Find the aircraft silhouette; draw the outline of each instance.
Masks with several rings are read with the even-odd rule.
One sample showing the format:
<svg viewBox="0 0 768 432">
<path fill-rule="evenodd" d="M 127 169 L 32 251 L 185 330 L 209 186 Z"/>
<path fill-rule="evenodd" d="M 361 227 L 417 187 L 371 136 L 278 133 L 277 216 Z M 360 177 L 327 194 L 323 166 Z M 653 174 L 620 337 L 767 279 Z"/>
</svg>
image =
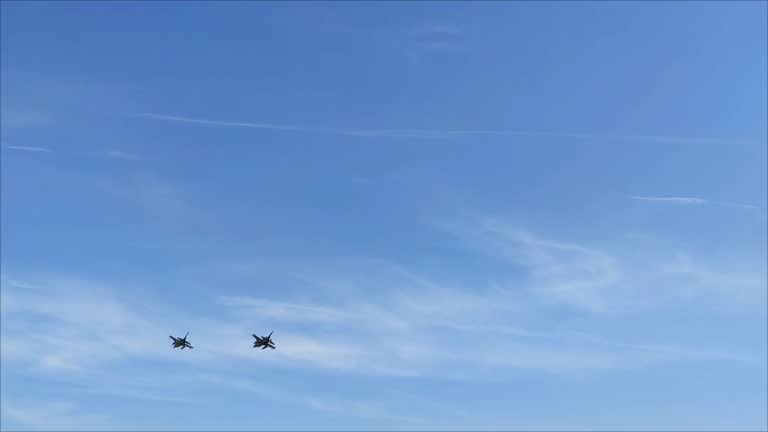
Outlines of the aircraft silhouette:
<svg viewBox="0 0 768 432">
<path fill-rule="evenodd" d="M 254 343 L 253 348 L 256 348 L 260 346 L 262 347 L 262 350 L 267 348 L 268 347 L 272 349 L 276 348 L 273 343 L 271 339 L 272 331 L 268 336 L 264 337 L 260 337 L 253 334 L 251 335 L 256 339 Z"/>
<path fill-rule="evenodd" d="M 189 333 L 189 331 L 185 336 L 184 338 L 179 338 L 172 336 L 168 336 L 173 340 L 172 344 L 174 349 L 175 348 L 179 348 L 184 349 L 185 347 L 188 348 L 193 349 L 193 347 L 186 339 Z"/>
</svg>

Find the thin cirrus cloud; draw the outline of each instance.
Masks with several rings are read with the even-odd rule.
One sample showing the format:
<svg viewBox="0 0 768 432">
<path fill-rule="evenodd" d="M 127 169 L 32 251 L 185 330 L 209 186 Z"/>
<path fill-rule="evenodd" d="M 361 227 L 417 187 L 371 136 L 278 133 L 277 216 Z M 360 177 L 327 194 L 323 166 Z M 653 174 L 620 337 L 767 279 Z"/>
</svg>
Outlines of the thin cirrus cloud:
<svg viewBox="0 0 768 432">
<path fill-rule="evenodd" d="M 460 33 L 458 27 L 448 24 L 439 24 L 436 23 L 432 24 L 425 24 L 419 28 L 419 32 L 433 34 L 456 34 Z"/>
<path fill-rule="evenodd" d="M 705 204 L 709 202 L 705 199 L 692 197 L 663 197 L 641 196 L 632 196 L 631 198 L 635 200 L 649 201 L 656 202 L 665 202 L 677 204 Z"/>
<path fill-rule="evenodd" d="M 572 331 L 564 332 L 541 318 L 554 305 L 597 317 L 637 312 L 636 303 L 650 308 L 672 297 L 678 281 L 684 277 L 702 300 L 719 297 L 719 285 L 738 286 L 746 303 L 764 288 L 765 275 L 736 279 L 727 272 L 708 270 L 689 258 L 685 267 L 674 272 L 672 284 L 661 273 L 652 285 L 659 290 L 640 289 L 628 282 L 647 271 L 602 250 L 543 239 L 498 220 L 489 219 L 458 234 L 491 257 L 519 266 L 528 274 L 527 282 L 514 288 L 485 289 L 481 279 L 448 285 L 427 274 L 418 274 L 382 264 L 373 269 L 353 263 L 340 267 L 342 274 L 308 273 L 316 284 L 305 287 L 327 286 L 329 295 L 324 302 L 297 301 L 289 295 L 270 299 L 234 293 L 218 293 L 208 317 L 182 313 L 157 316 L 148 311 L 166 309 L 148 299 L 144 306 L 116 299 L 110 289 L 73 279 L 54 278 L 30 283 L 3 277 L 0 306 L 4 315 L 2 359 L 19 362 L 37 373 L 78 373 L 119 364 L 126 359 L 166 362 L 189 362 L 214 371 L 222 358 L 232 364 L 255 361 L 286 368 L 333 370 L 344 373 L 383 376 L 471 377 L 522 369 L 552 374 L 604 373 L 644 367 L 658 362 L 694 359 L 745 360 L 742 356 L 718 353 L 710 349 L 654 345 L 646 341 L 615 343 L 600 335 Z M 279 350 L 268 357 L 253 358 L 249 340 L 251 331 L 269 330 L 278 323 Z M 182 331 L 192 330 L 196 356 L 176 356 L 158 347 L 166 345 L 167 333 L 184 322 Z M 332 287 L 347 285 L 352 280 L 366 289 L 341 294 Z M 200 279 L 216 278 L 220 276 L 205 269 Z M 452 342 L 463 334 L 464 345 L 457 347 Z M 516 352 L 514 360 L 507 359 L 506 352 Z M 370 289 L 381 293 L 371 299 Z"/>
<path fill-rule="evenodd" d="M 660 268 L 659 261 L 669 259 L 663 251 L 648 251 L 643 258 L 641 251 L 634 252 L 632 259 L 625 259 L 621 253 L 582 245 L 549 240 L 532 234 L 499 218 L 481 217 L 478 222 L 453 224 L 442 222 L 435 223 L 471 247 L 492 259 L 524 269 L 527 279 L 516 284 L 514 291 L 519 297 L 514 300 L 529 303 L 528 309 L 539 303 L 564 306 L 573 310 L 598 316 L 619 316 L 693 302 L 709 309 L 729 305 L 736 308 L 749 308 L 765 304 L 765 272 L 762 265 L 750 262 L 741 266 L 731 266 L 724 263 L 718 266 L 704 266 L 688 255 L 686 271 L 695 268 L 695 272 L 688 271 L 670 272 Z"/>
<path fill-rule="evenodd" d="M 426 425 L 374 400 L 362 402 L 298 388 L 275 393 L 268 383 L 243 381 L 241 375 L 253 370 L 271 368 L 303 372 L 324 371 L 346 376 L 437 378 L 451 381 L 510 377 L 521 371 L 555 377 L 572 377 L 625 373 L 652 367 L 673 367 L 677 364 L 725 362 L 745 367 L 760 366 L 759 354 L 696 345 L 666 337 L 664 343 L 641 336 L 621 339 L 549 320 L 552 304 L 598 319 L 607 312 L 632 313 L 626 302 L 650 300 L 660 302 L 659 292 L 672 290 L 676 284 L 658 283 L 659 291 L 644 290 L 638 298 L 620 287 L 643 270 L 603 249 L 540 237 L 500 219 L 483 218 L 478 222 L 448 228 L 469 248 L 483 251 L 486 256 L 519 266 L 529 275 L 527 283 L 488 291 L 483 277 L 447 284 L 431 273 L 414 271 L 383 260 L 344 261 L 329 270 L 325 260 L 305 270 L 305 262 L 271 266 L 202 267 L 194 278 L 205 284 L 220 280 L 220 272 L 264 272 L 266 277 L 283 278 L 270 272 L 297 274 L 298 269 L 313 282 L 302 282 L 300 298 L 283 291 L 272 298 L 236 290 L 212 293 L 205 313 L 174 310 L 158 298 L 144 297 L 140 303 L 129 299 L 120 283 L 94 282 L 60 276 L 19 279 L 3 274 L 0 283 L 0 311 L 3 317 L 1 353 L 3 367 L 40 379 L 68 380 L 76 385 L 71 392 L 172 403 L 198 403 L 180 394 L 191 384 L 217 390 L 227 389 L 343 416 L 352 409 L 361 416 L 405 424 Z M 765 274 L 747 278 L 713 269 L 686 255 L 660 275 L 659 283 L 670 274 L 674 281 L 685 281 L 699 297 L 724 288 L 731 299 L 733 287 L 743 291 L 745 302 L 765 287 Z M 35 426 L 45 429 L 59 421 L 75 429 L 98 425 L 98 419 L 85 418 L 75 410 L 55 410 Z M 278 349 L 265 356 L 254 352 L 250 333 L 274 329 Z M 189 331 L 195 350 L 184 356 L 168 347 L 168 335 Z M 12 400 L 3 415 L 20 423 L 34 424 L 28 410 Z M 162 370 L 190 371 L 173 377 L 173 386 L 166 379 L 150 379 L 150 374 L 162 375 Z M 335 291 L 353 281 L 363 289 Z M 319 286 L 327 287 L 327 292 L 317 294 Z"/>
<path fill-rule="evenodd" d="M 514 130 L 469 129 L 402 129 L 380 128 L 333 128 L 253 122 L 218 120 L 152 113 L 140 113 L 138 117 L 150 120 L 209 126 L 222 127 L 244 128 L 290 132 L 317 133 L 365 137 L 429 139 L 449 139 L 467 136 L 483 136 L 526 137 L 587 139 L 634 141 L 642 142 L 704 144 L 721 143 L 731 143 L 735 141 L 716 138 L 685 137 L 650 135 L 616 135 L 528 131 Z"/>
<path fill-rule="evenodd" d="M 22 146 L 10 145 L 4 147 L 10 150 L 30 152 L 45 152 L 49 153 L 53 152 L 53 150 L 49 148 L 32 146 Z"/>
<path fill-rule="evenodd" d="M 106 156 L 110 158 L 119 159 L 134 160 L 139 158 L 136 155 L 120 151 L 112 150 L 114 151 L 108 151 L 102 154 Z"/>
<path fill-rule="evenodd" d="M 325 133 L 343 135 L 375 137 L 422 138 L 426 139 L 447 138 L 448 136 L 445 132 L 433 131 L 398 129 L 355 129 L 323 128 L 294 125 L 286 125 L 267 123 L 248 122 L 236 121 L 225 121 L 146 113 L 139 115 L 140 117 L 153 120 L 192 124 L 211 126 L 243 128 L 297 132 Z"/>
<path fill-rule="evenodd" d="M 46 147 L 38 146 L 8 145 L 2 147 L 8 150 L 22 152 L 45 153 L 51 153 L 75 155 L 92 155 L 104 157 L 112 159 L 133 160 L 139 159 L 136 155 L 117 150 L 107 151 L 82 152 L 70 151 L 63 152 Z"/>
<path fill-rule="evenodd" d="M 113 422 L 111 418 L 100 414 L 91 414 L 69 402 L 63 401 L 20 401 L 4 397 L 0 406 L 0 412 L 3 418 L 11 420 L 31 429 L 46 430 L 107 430 Z"/>
<path fill-rule="evenodd" d="M 693 358 L 738 359 L 691 349 L 611 343 L 597 336 L 554 333 L 540 337 L 533 332 L 521 338 L 490 327 L 481 328 L 442 326 L 447 319 L 438 311 L 425 315 L 417 308 L 395 302 L 368 305 L 367 318 L 355 316 L 350 310 L 358 305 L 330 307 L 295 303 L 286 308 L 286 302 L 278 305 L 255 298 L 226 299 L 229 304 L 241 302 L 240 308 L 251 308 L 250 319 L 240 319 L 224 310 L 219 310 L 216 319 L 182 315 L 167 320 L 158 320 L 134 305 L 104 295 L 83 293 L 83 284 L 62 280 L 52 284 L 68 293 L 66 302 L 46 290 L 34 289 L 35 295 L 6 284 L 3 288 L 3 314 L 7 317 L 3 332 L 2 356 L 5 362 L 24 364 L 28 371 L 39 375 L 86 374 L 100 370 L 115 370 L 126 360 L 193 364 L 212 373 L 222 373 L 221 365 L 252 367 L 253 362 L 285 368 L 333 370 L 346 373 L 380 376 L 430 376 L 451 379 L 507 370 L 525 369 L 558 375 L 610 372 L 639 368 L 657 363 L 660 358 L 673 361 Z M 268 357 L 255 357 L 247 341 L 252 327 L 263 327 L 279 322 L 278 349 Z M 177 321 L 191 327 L 196 356 L 176 356 L 166 349 L 166 333 Z M 492 321 L 502 329 L 506 325 L 504 317 L 470 305 L 463 309 L 468 324 L 485 315 L 485 322 Z M 325 325 L 312 317 L 303 318 L 302 311 L 336 308 L 335 317 L 348 317 Z M 399 329 L 379 324 L 378 315 L 396 314 L 404 319 L 405 326 Z M 301 324 L 310 324 L 322 335 L 322 341 L 301 334 Z M 457 334 L 466 334 L 464 347 L 452 347 L 450 343 Z M 286 309 L 295 311 L 296 316 L 285 316 Z M 508 359 L 505 353 L 516 352 L 515 359 Z M 412 297 L 412 301 L 431 301 L 425 298 Z M 265 318 L 253 319 L 263 313 Z"/>
<path fill-rule="evenodd" d="M 439 423 L 422 418 L 391 414 L 392 409 L 380 403 L 356 399 L 352 400 L 325 397 L 320 395 L 314 395 L 303 393 L 296 393 L 288 391 L 256 381 L 247 380 L 240 377 L 234 378 L 221 375 L 212 375 L 203 373 L 196 375 L 195 379 L 215 386 L 226 387 L 261 398 L 286 402 L 307 407 L 314 410 L 340 415 L 383 420 L 390 419 L 402 423 L 406 423 L 435 426 Z"/>
<path fill-rule="evenodd" d="M 663 196 L 631 196 L 631 199 L 641 201 L 673 204 L 682 205 L 710 205 L 760 211 L 764 213 L 766 210 L 756 205 L 737 203 L 717 201 L 696 197 Z"/>
</svg>

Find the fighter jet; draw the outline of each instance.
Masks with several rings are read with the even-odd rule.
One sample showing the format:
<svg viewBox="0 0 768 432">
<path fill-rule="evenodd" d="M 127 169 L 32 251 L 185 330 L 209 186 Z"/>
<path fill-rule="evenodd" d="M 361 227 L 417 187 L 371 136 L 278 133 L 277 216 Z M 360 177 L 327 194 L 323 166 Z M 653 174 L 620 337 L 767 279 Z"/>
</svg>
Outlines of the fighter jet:
<svg viewBox="0 0 768 432">
<path fill-rule="evenodd" d="M 268 336 L 264 337 L 260 337 L 253 334 L 251 335 L 256 339 L 254 343 L 253 348 L 256 348 L 260 346 L 262 347 L 262 350 L 267 348 L 268 347 L 272 349 L 276 348 L 273 343 L 271 339 L 272 331 Z"/>
<path fill-rule="evenodd" d="M 186 339 L 189 333 L 189 331 L 185 336 L 184 338 L 179 338 L 172 336 L 168 336 L 173 340 L 172 344 L 174 349 L 175 348 L 179 348 L 184 349 L 186 346 L 186 348 L 193 349 L 193 347 Z"/>
</svg>

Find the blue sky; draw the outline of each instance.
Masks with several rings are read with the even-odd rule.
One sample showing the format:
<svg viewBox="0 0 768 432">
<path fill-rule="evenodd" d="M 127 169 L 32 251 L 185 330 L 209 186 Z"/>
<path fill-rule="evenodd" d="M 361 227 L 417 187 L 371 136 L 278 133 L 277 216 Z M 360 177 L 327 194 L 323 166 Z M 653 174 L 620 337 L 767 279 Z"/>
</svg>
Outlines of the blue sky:
<svg viewBox="0 0 768 432">
<path fill-rule="evenodd" d="M 314 429 L 768 430 L 766 356 L 766 140 L 766 6 L 765 2 L 251 3 L 84 3 L 2 2 L 2 88 L 1 429 L 194 430 Z M 273 331 L 277 350 L 253 351 L 250 334 Z M 169 336 L 187 333 L 195 350 L 171 350 Z"/>
</svg>

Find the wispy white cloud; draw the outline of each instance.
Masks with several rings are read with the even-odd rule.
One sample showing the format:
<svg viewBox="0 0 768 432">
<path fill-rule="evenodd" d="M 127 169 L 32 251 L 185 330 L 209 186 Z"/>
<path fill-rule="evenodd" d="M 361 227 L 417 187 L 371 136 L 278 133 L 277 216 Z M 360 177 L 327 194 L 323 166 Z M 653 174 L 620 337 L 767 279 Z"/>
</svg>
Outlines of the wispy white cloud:
<svg viewBox="0 0 768 432">
<path fill-rule="evenodd" d="M 229 377 L 222 375 L 198 374 L 194 378 L 199 381 L 230 388 L 266 399 L 273 400 L 278 400 L 303 406 L 318 411 L 340 415 L 346 418 L 353 417 L 383 420 L 389 419 L 406 424 L 430 425 L 434 426 L 439 423 L 428 419 L 408 416 L 393 413 L 393 410 L 376 401 L 353 399 L 346 399 L 321 395 L 292 392 L 259 382 L 246 379 Z"/>
<path fill-rule="evenodd" d="M 10 146 L 5 146 L 5 148 L 12 150 L 32 152 L 53 152 L 53 150 L 49 148 L 44 147 L 28 146 L 22 146 L 8 145 Z"/>
<path fill-rule="evenodd" d="M 84 374 L 129 360 L 193 363 L 213 371 L 252 362 L 283 368 L 327 369 L 356 374 L 465 378 L 510 370 L 529 370 L 558 374 L 583 374 L 626 370 L 662 362 L 697 359 L 744 360 L 743 355 L 722 356 L 710 350 L 657 346 L 645 343 L 615 343 L 595 335 L 557 329 L 530 329 L 520 325 L 527 315 L 510 314 L 520 301 L 535 312 L 541 310 L 527 298 L 503 290 L 451 289 L 424 276 L 398 271 L 380 271 L 374 282 L 391 288 L 376 299 L 361 297 L 339 299 L 336 303 L 313 303 L 224 295 L 218 298 L 219 307 L 210 311 L 210 316 L 191 316 L 147 301 L 141 306 L 117 299 L 109 288 L 65 278 L 19 283 L 8 277 L 2 278 L 1 303 L 3 322 L 0 355 L 5 362 L 21 364 L 31 372 Z M 520 242 L 534 278 L 531 295 L 568 303 L 591 312 L 614 305 L 614 299 L 602 291 L 622 274 L 613 260 L 592 249 L 522 236 Z M 274 330 L 278 349 L 267 356 L 254 356 L 249 333 Z M 168 349 L 167 335 L 190 330 L 196 349 L 186 356 Z M 504 239 L 501 227 L 489 231 Z M 152 311 L 165 310 L 157 317 Z"/>
<path fill-rule="evenodd" d="M 659 196 L 631 196 L 631 199 L 635 200 L 644 201 L 665 203 L 685 205 L 710 205 L 760 211 L 760 212 L 765 213 L 765 209 L 757 205 L 745 204 L 711 200 L 695 197 L 681 197 Z"/>
<path fill-rule="evenodd" d="M 335 265 L 323 260 L 316 265 L 248 266 L 244 262 L 215 268 L 227 272 L 245 272 L 250 276 L 276 267 L 294 276 L 291 281 L 306 283 L 300 297 L 285 291 L 268 298 L 250 293 L 218 291 L 212 299 L 201 299 L 208 305 L 204 311 L 187 312 L 144 295 L 140 304 L 120 294 L 131 291 L 115 284 L 89 282 L 62 276 L 15 277 L 4 273 L 0 279 L 0 356 L 4 373 L 11 367 L 15 372 L 53 380 L 71 377 L 70 392 L 171 403 L 196 403 L 196 399 L 167 393 L 167 378 L 150 383 L 125 385 L 103 378 L 128 368 L 142 376 L 164 369 L 186 371 L 173 379 L 190 379 L 198 385 L 221 387 L 340 416 L 354 410 L 359 416 L 397 424 L 430 427 L 419 418 L 371 400 L 339 397 L 331 393 L 309 394 L 232 377 L 256 369 L 328 371 L 349 376 L 436 378 L 444 380 L 505 379 L 520 373 L 545 374 L 569 378 L 626 372 L 645 368 L 693 362 L 734 362 L 747 367 L 761 367 L 762 358 L 753 352 L 681 343 L 658 343 L 638 337 L 615 337 L 546 318 L 554 307 L 569 306 L 582 317 L 615 319 L 617 313 L 633 313 L 633 303 L 667 301 L 662 294 L 682 280 L 688 289 L 681 298 L 687 301 L 719 291 L 739 290 L 743 302 L 754 302 L 753 293 L 765 288 L 766 274 L 740 273 L 707 266 L 685 254 L 659 268 L 630 265 L 619 256 L 599 248 L 544 238 L 497 218 L 481 218 L 470 224 L 443 226 L 464 242 L 526 275 L 509 285 L 501 274 L 493 283 L 477 279 L 447 283 L 432 274 L 418 273 L 398 264 L 377 260 L 345 260 Z M 252 349 L 250 334 L 273 331 L 278 350 L 264 352 Z M 167 335 L 188 332 L 196 349 L 185 352 L 171 350 Z M 637 279 L 638 274 L 655 272 L 657 279 Z M 73 419 L 62 418 L 75 424 L 79 413 L 65 410 Z M 26 411 L 17 409 L 12 414 L 21 422 Z M 735 301 L 734 296 L 723 294 L 717 302 Z M 334 287 L 347 285 L 360 286 L 360 290 Z M 219 280 L 217 273 L 207 273 L 210 280 Z"/>
<path fill-rule="evenodd" d="M 299 319 L 302 321 L 325 321 L 336 322 L 355 317 L 360 317 L 360 315 L 339 311 L 332 308 L 273 301 L 249 297 L 235 296 L 221 296 L 218 300 L 220 304 L 237 308 L 246 309 L 249 311 L 257 310 L 264 316 L 271 318 L 287 320 L 294 319 Z"/>
<path fill-rule="evenodd" d="M 141 375 L 160 369 L 195 371 L 191 378 L 184 372 L 174 379 L 192 379 L 196 384 L 223 387 L 342 416 L 353 410 L 361 417 L 428 428 L 422 420 L 374 401 L 275 389 L 260 382 L 228 378 L 256 368 L 332 372 L 350 375 L 425 377 L 448 380 L 503 379 L 521 372 L 571 377 L 623 372 L 684 362 L 735 362 L 748 367 L 760 366 L 762 360 L 751 353 L 680 344 L 658 343 L 627 336 L 620 340 L 546 319 L 550 305 L 565 305 L 592 317 L 630 310 L 627 304 L 649 297 L 656 299 L 658 291 L 635 292 L 627 281 L 639 273 L 654 270 L 665 284 L 656 284 L 668 290 L 669 275 L 688 281 L 694 296 L 707 295 L 699 287 L 739 288 L 750 301 L 749 293 L 765 286 L 765 274 L 752 276 L 710 268 L 684 254 L 663 269 L 633 268 L 619 257 L 599 248 L 542 238 L 498 218 L 483 218 L 468 226 L 445 226 L 465 242 L 527 274 L 514 285 L 468 281 L 445 283 L 435 277 L 381 260 L 349 261 L 334 266 L 322 261 L 313 271 L 285 264 L 283 270 L 311 282 L 300 299 L 286 291 L 273 298 L 223 291 L 209 301 L 205 312 L 188 312 L 146 296 L 139 304 L 120 294 L 128 291 L 117 285 L 58 276 L 24 278 L 6 274 L 0 276 L 0 357 L 3 369 L 54 380 L 72 376 L 69 392 L 176 403 L 196 403 L 195 399 L 165 392 L 166 378 L 150 383 L 125 385 L 105 378 L 124 368 L 142 371 Z M 264 352 L 252 349 L 250 333 L 273 331 L 278 350 Z M 184 352 L 171 350 L 167 335 L 189 331 L 195 350 Z M 76 430 L 89 427 L 76 411 L 59 410 L 47 419 L 77 425 Z M 274 266 L 247 268 L 246 264 L 221 267 L 226 271 L 262 272 Z M 11 405 L 11 418 L 28 421 L 25 408 Z M 361 285 L 361 290 L 334 290 L 335 285 Z M 47 429 L 47 423 L 30 424 Z"/>
<path fill-rule="evenodd" d="M 656 251 L 651 258 L 638 259 L 635 255 L 630 262 L 616 253 L 587 246 L 552 241 L 538 237 L 501 219 L 484 217 L 472 223 L 458 224 L 437 223 L 466 243 L 491 257 L 516 266 L 524 271 L 527 277 L 519 283 L 516 292 L 528 295 L 522 301 L 564 305 L 581 311 L 599 315 L 616 316 L 692 301 L 716 307 L 728 304 L 738 307 L 761 304 L 766 278 L 764 270 L 754 267 L 681 274 L 678 279 L 670 279 L 670 273 L 659 269 L 656 261 L 659 257 Z M 740 295 L 723 298 L 715 291 L 704 287 L 714 285 L 716 279 L 723 283 L 723 288 L 736 290 Z"/>
<path fill-rule="evenodd" d="M 465 45 L 465 41 L 458 26 L 450 23 L 440 22 L 431 22 L 418 26 L 406 34 L 407 40 L 403 41 L 402 49 L 398 52 L 405 52 L 411 62 L 418 63 L 429 59 L 429 54 L 451 52 L 461 48 Z"/>
<path fill-rule="evenodd" d="M 660 197 L 638 196 L 632 196 L 631 198 L 635 200 L 649 201 L 662 202 L 666 202 L 678 204 L 695 204 L 695 205 L 708 203 L 706 199 L 691 197 Z"/>
<path fill-rule="evenodd" d="M 188 398 L 169 396 L 151 392 L 144 390 L 140 390 L 120 388 L 103 388 L 95 386 L 78 386 L 66 389 L 67 392 L 112 397 L 162 402 L 169 402 L 183 404 L 194 404 L 198 402 Z"/>
<path fill-rule="evenodd" d="M 742 268 L 734 271 L 725 271 L 700 264 L 687 253 L 678 253 L 659 267 L 660 272 L 664 275 L 681 279 L 688 283 L 681 284 L 680 292 L 686 298 L 695 298 L 696 296 L 707 295 L 712 297 L 720 307 L 726 307 L 734 303 L 752 303 L 758 305 L 764 305 L 768 296 L 768 270 L 763 266 L 761 271 L 747 271 Z"/>
<path fill-rule="evenodd" d="M 143 113 L 138 116 L 148 119 L 193 124 L 212 126 L 245 128 L 300 132 L 325 133 L 355 136 L 378 137 L 419 138 L 431 139 L 448 137 L 444 132 L 419 130 L 399 129 L 360 129 L 326 128 L 295 125 L 286 125 L 266 123 L 215 120 L 147 113 Z"/>
<path fill-rule="evenodd" d="M 79 408 L 70 402 L 52 401 L 42 401 L 38 400 L 25 402 L 10 399 L 4 394 L 0 409 L 3 419 L 11 421 L 25 428 L 50 431 L 61 430 L 113 430 L 115 425 L 108 416 L 90 413 Z"/>
<path fill-rule="evenodd" d="M 526 294 L 546 303 L 563 304 L 588 312 L 600 314 L 617 314 L 622 312 L 626 306 L 624 301 L 629 294 L 625 289 L 626 271 L 620 260 L 605 251 L 579 245 L 555 242 L 537 237 L 502 220 L 490 217 L 483 217 L 472 223 L 458 225 L 454 224 L 437 223 L 443 228 L 456 235 L 465 242 L 492 257 L 518 266 L 526 272 L 527 280 L 524 284 Z"/>
<path fill-rule="evenodd" d="M 74 155 L 93 155 L 114 159 L 135 160 L 139 158 L 136 155 L 117 150 L 107 151 L 84 152 L 74 151 L 61 151 L 59 150 L 55 151 L 51 148 L 39 146 L 6 145 L 2 147 L 9 150 L 28 152 L 35 152 L 54 153 Z"/>
<path fill-rule="evenodd" d="M 430 24 L 426 24 L 418 28 L 417 31 L 421 33 L 438 34 L 456 34 L 461 32 L 458 27 L 454 25 L 443 23 L 432 23 Z"/>
<path fill-rule="evenodd" d="M 546 132 L 509 130 L 457 129 L 401 129 L 379 128 L 332 128 L 252 122 L 217 120 L 150 113 L 141 113 L 139 117 L 153 120 L 221 127 L 230 127 L 275 130 L 289 132 L 320 133 L 353 136 L 391 138 L 436 139 L 451 139 L 466 136 L 534 137 L 565 138 L 599 140 L 613 140 L 666 143 L 698 143 L 703 144 L 712 143 L 735 142 L 731 140 L 690 137 L 659 136 L 639 135 L 616 135 Z"/>
<path fill-rule="evenodd" d="M 175 122 L 197 124 L 215 126 L 234 127 L 264 129 L 270 129 L 292 131 L 300 131 L 307 130 L 307 128 L 300 126 L 284 125 L 264 123 L 212 120 L 177 116 L 148 113 L 142 113 L 140 116 L 148 119 L 170 121 Z"/>
<path fill-rule="evenodd" d="M 134 160 L 139 158 L 135 155 L 121 151 L 113 150 L 102 153 L 106 156 L 110 158 L 119 159 Z"/>
</svg>

